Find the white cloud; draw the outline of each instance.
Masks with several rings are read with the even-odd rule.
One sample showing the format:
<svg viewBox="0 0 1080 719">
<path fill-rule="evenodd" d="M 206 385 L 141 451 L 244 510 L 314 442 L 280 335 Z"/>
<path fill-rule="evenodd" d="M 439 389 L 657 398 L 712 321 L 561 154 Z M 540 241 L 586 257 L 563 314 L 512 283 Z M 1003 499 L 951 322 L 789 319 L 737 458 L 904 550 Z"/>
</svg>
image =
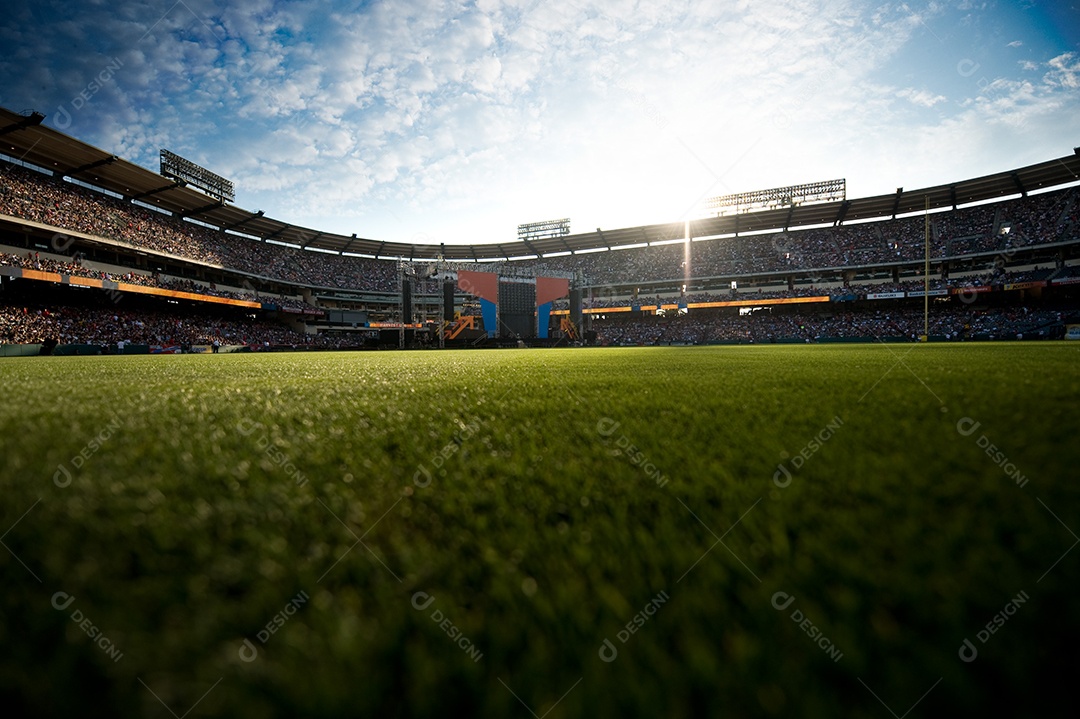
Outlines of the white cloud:
<svg viewBox="0 0 1080 719">
<path fill-rule="evenodd" d="M 1044 82 L 1048 88 L 1062 88 L 1066 90 L 1075 90 L 1080 87 L 1080 59 L 1073 53 L 1065 53 L 1050 60 L 1047 64 L 1049 69 L 1044 78 Z"/>
<path fill-rule="evenodd" d="M 946 101 L 946 97 L 942 95 L 936 95 L 925 90 L 916 90 L 913 88 L 906 88 L 895 92 L 896 96 L 907 100 L 913 104 L 923 107 L 929 108 Z"/>
<path fill-rule="evenodd" d="M 1019 40 L 1015 40 L 1008 43 L 1007 42 L 1007 47 L 1013 48 L 1017 48 L 1023 46 L 1023 42 Z"/>
</svg>

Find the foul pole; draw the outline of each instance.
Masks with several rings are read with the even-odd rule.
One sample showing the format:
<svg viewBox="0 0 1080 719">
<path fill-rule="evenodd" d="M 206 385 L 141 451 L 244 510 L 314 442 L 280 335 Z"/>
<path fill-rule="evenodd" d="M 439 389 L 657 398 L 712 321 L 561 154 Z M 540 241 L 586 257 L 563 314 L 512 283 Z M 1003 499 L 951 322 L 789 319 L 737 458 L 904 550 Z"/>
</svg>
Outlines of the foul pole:
<svg viewBox="0 0 1080 719">
<path fill-rule="evenodd" d="M 923 341 L 928 342 L 929 333 L 928 328 L 929 286 L 930 250 L 929 195 L 925 196 L 925 228 L 924 232 L 925 236 L 924 253 L 925 257 L 924 272 L 924 330 Z"/>
</svg>

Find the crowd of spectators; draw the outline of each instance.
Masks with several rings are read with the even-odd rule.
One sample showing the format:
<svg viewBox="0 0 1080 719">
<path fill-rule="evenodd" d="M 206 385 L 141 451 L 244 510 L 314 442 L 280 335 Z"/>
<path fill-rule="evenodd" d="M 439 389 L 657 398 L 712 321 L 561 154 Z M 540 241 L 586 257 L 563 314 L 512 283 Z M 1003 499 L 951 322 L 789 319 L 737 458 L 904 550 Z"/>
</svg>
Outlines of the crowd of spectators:
<svg viewBox="0 0 1080 719">
<path fill-rule="evenodd" d="M 9 166 L 0 177 L 0 213 L 109 239 L 135 247 L 150 250 L 209 265 L 224 267 L 259 276 L 301 284 L 305 286 L 390 292 L 396 290 L 396 267 L 394 262 L 302 250 L 222 232 L 196 223 L 184 220 L 22 167 Z"/>
<path fill-rule="evenodd" d="M 120 274 L 106 272 L 85 267 L 80 257 L 76 256 L 67 262 L 41 257 L 39 252 L 30 252 L 19 254 L 0 252 L 0 265 L 116 282 L 161 288 L 198 294 L 269 303 L 279 306 L 302 310 L 312 310 L 318 308 L 301 299 L 248 292 L 221 289 L 212 284 L 198 282 L 191 280 L 163 277 L 156 273 L 151 275 L 132 271 Z"/>
<path fill-rule="evenodd" d="M 228 345 L 310 347 L 336 347 L 346 345 L 346 340 L 320 335 L 307 335 L 273 322 L 244 319 L 233 319 L 175 312 L 65 306 L 29 306 L 7 302 L 0 304 L 0 344 L 31 344 L 54 340 L 60 344 L 87 344 L 114 347 L 120 342 L 161 346 Z"/>
<path fill-rule="evenodd" d="M 109 273 L 91 269 L 83 266 L 80 259 L 76 257 L 69 261 L 61 261 L 41 257 L 39 253 L 29 252 L 23 255 L 11 253 L 0 252 L 0 266 L 7 266 L 53 273 L 57 273 L 89 278 L 149 286 L 159 286 L 156 278 L 136 272 L 131 272 L 120 274 Z"/>
<path fill-rule="evenodd" d="M 527 262 L 538 271 L 549 269 L 564 272 L 582 269 L 590 284 L 624 284 L 649 281 L 733 276 L 794 271 L 812 276 L 815 272 L 835 268 L 917 261 L 925 257 L 925 220 L 922 216 L 828 228 L 691 242 L 688 255 L 684 243 L 532 260 Z M 930 256 L 935 259 L 979 253 L 997 253 L 1008 259 L 1019 248 L 1076 238 L 1079 209 L 1076 189 L 1072 189 L 998 203 L 932 214 Z"/>
<path fill-rule="evenodd" d="M 811 286 L 797 286 L 791 289 L 743 289 L 735 291 L 696 292 L 683 295 L 639 295 L 637 300 L 625 295 L 600 295 L 583 298 L 583 309 L 631 306 L 635 303 L 643 307 L 649 306 L 766 299 L 781 299 L 801 297 L 853 297 L 857 299 L 865 299 L 867 295 L 881 293 L 921 293 L 925 288 L 924 279 L 919 278 L 897 282 L 853 282 L 847 285 L 822 288 Z M 1080 271 L 1080 267 L 1073 268 L 1067 267 L 1057 268 L 1049 267 L 1018 272 L 1010 272 L 997 268 L 984 274 L 950 279 L 932 277 L 928 285 L 931 292 L 956 289 L 960 290 L 978 285 L 995 285 L 1044 280 L 1052 278 L 1069 276 L 1071 271 Z M 569 298 L 561 298 L 553 303 L 553 309 L 569 309 Z"/>
<path fill-rule="evenodd" d="M 302 250 L 219 231 L 21 167 L 11 165 L 0 178 L 0 213 L 103 237 L 135 247 L 309 287 L 385 292 L 397 292 L 396 262 Z M 683 243 L 515 262 L 513 268 L 567 272 L 583 271 L 590 285 L 642 282 L 797 271 L 803 275 L 834 268 L 920 260 L 924 255 L 924 217 L 913 217 L 845 226 L 691 242 L 689 249 Z M 975 253 L 997 253 L 1007 258 L 1019 248 L 1074 238 L 1080 212 L 1076 188 L 997 203 L 932 214 L 931 256 L 937 258 Z"/>
<path fill-rule="evenodd" d="M 759 343 L 786 341 L 816 342 L 824 338 L 887 338 L 902 337 L 915 341 L 923 332 L 924 322 L 922 309 L 889 307 L 878 310 L 873 308 L 833 313 L 784 313 L 765 310 L 743 315 L 729 314 L 700 315 L 693 314 L 635 319 L 616 318 L 593 322 L 601 344 L 644 345 L 675 343 L 699 344 L 728 341 Z M 963 306 L 944 309 L 936 308 L 930 315 L 930 335 L 963 340 L 975 336 L 1002 339 L 1030 338 L 1040 329 L 1050 324 L 1063 322 L 1067 317 L 1064 311 L 1016 307 L 1005 309 L 991 309 Z"/>
</svg>

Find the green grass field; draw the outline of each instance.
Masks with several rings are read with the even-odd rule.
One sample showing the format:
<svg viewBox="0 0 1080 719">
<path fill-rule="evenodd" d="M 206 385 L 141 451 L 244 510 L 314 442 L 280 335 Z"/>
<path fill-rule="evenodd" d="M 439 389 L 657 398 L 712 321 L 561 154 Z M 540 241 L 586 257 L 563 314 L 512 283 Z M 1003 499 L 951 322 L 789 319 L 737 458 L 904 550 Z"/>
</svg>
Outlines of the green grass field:
<svg viewBox="0 0 1080 719">
<path fill-rule="evenodd" d="M 0 701 L 17 716 L 280 717 L 403 716 L 561 717 L 752 716 L 864 717 L 1076 715 L 1074 645 L 1080 633 L 1080 539 L 1079 344 L 1029 344 L 674 348 L 7 359 L 0 361 L 3 479 Z"/>
</svg>

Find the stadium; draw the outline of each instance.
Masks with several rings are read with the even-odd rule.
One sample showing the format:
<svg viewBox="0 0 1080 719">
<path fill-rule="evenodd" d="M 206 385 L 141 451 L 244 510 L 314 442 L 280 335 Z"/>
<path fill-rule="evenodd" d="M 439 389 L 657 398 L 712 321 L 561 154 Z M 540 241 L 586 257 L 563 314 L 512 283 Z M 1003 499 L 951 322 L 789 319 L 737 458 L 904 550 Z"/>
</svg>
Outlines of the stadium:
<svg viewBox="0 0 1080 719">
<path fill-rule="evenodd" d="M 1080 630 L 1077 489 L 1080 326 L 1080 148 L 1065 147 L 1039 161 L 922 187 L 849 197 L 847 180 L 815 181 L 707 196 L 698 211 L 634 226 L 572 231 L 569 218 L 522 222 L 513 241 L 407 242 L 300 225 L 236 203 L 244 187 L 162 146 L 155 170 L 78 132 L 78 104 L 59 113 L 0 107 L 0 376 L 4 377 L 2 567 L 0 698 L 15 716 L 490 717 L 1076 715 L 1071 646 Z M 130 66 L 115 60 L 83 92 L 93 96 Z M 636 100 L 650 123 L 667 116 Z"/>
<path fill-rule="evenodd" d="M 790 200 L 793 188 L 780 188 L 787 204 L 706 219 L 572 235 L 566 222 L 523 228 L 518 243 L 431 247 L 346 237 L 295 226 L 237 208 L 182 181 L 143 169 L 40 124 L 42 115 L 5 112 L 4 266 L 8 352 L 103 352 L 142 352 L 324 348 L 485 346 L 495 341 L 548 340 L 542 344 L 673 344 L 881 341 L 1063 338 L 1075 317 L 1075 284 L 1080 282 L 1076 177 L 1080 171 L 1078 152 L 1024 168 L 889 196 L 803 203 Z M 198 325 L 173 334 L 162 328 L 172 316 L 191 318 Z M 121 301 L 146 310 L 107 322 Z M 97 302 L 84 303 L 85 288 L 97 289 Z M 932 297 L 933 327 L 922 311 Z"/>
</svg>

